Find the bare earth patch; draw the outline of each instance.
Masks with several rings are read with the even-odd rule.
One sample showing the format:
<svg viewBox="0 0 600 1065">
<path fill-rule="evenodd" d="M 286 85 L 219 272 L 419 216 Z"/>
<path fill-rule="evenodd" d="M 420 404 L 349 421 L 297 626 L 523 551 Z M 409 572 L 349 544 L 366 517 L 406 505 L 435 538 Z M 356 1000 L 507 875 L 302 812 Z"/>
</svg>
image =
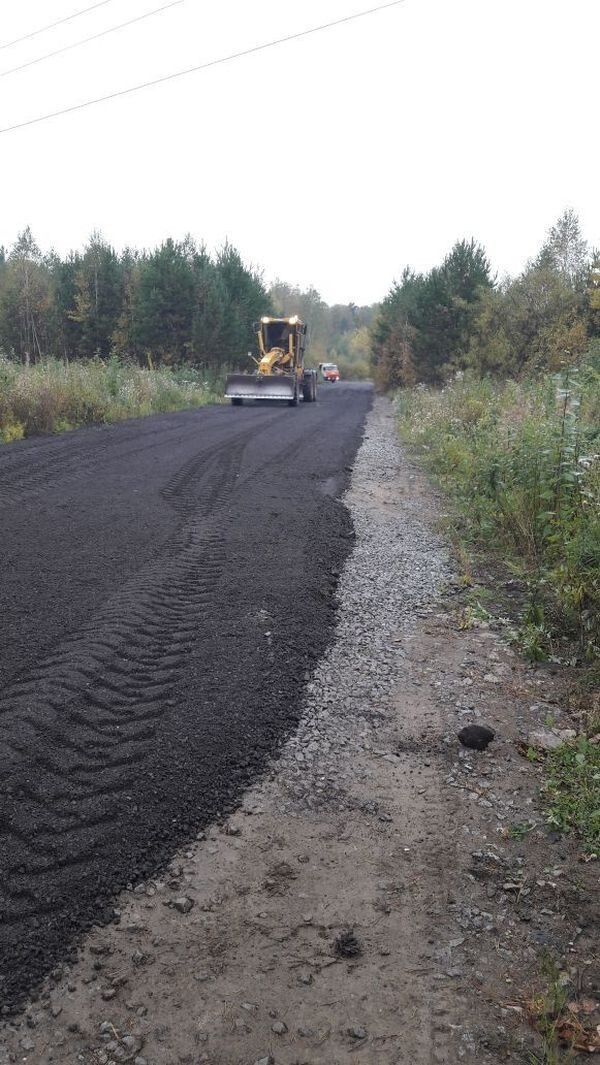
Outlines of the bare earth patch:
<svg viewBox="0 0 600 1065">
<path fill-rule="evenodd" d="M 60 968 L 18 1017 L 7 1019 L 1 1036 L 0 1065 L 15 1062 L 160 1065 L 343 1065 L 351 1063 L 545 1062 L 536 1032 L 538 996 L 548 988 L 548 960 L 564 993 L 556 1039 L 576 1039 L 586 1060 L 598 1022 L 597 915 L 598 863 L 583 861 L 577 843 L 549 834 L 538 801 L 540 770 L 522 757 L 522 745 L 531 729 L 546 727 L 549 711 L 555 726 L 566 725 L 547 676 L 522 663 L 486 621 L 463 632 L 457 623 L 448 553 L 436 533 L 437 501 L 423 476 L 406 462 L 396 441 L 390 405 L 376 401 L 346 499 L 356 530 L 356 547 L 340 579 L 337 638 L 307 685 L 304 720 L 264 780 L 247 793 L 238 812 L 179 852 L 161 877 L 133 886 L 116 903 L 114 925 L 96 929 L 84 940 L 76 966 Z M 456 735 L 470 723 L 491 726 L 496 736 L 486 751 L 466 750 Z"/>
</svg>

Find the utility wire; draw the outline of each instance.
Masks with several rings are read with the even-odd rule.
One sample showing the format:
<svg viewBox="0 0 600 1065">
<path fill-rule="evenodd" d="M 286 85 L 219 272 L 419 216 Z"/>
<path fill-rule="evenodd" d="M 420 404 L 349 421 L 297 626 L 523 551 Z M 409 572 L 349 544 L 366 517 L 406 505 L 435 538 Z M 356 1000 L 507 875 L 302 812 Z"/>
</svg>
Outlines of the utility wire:
<svg viewBox="0 0 600 1065">
<path fill-rule="evenodd" d="M 35 30 L 12 41 L 0 45 L 0 51 L 22 42 L 26 41 L 51 29 L 64 24 L 107 4 L 113 2 L 113 0 L 98 0 L 100 1 L 84 9 Z"/>
<path fill-rule="evenodd" d="M 184 2 L 184 0 L 172 0 L 160 7 L 133 18 L 123 23 L 108 28 L 95 34 L 67 45 L 10 69 L 0 72 L 0 78 L 14 73 L 81 46 L 124 28 L 132 25 Z"/>
<path fill-rule="evenodd" d="M 0 129 L 0 134 L 7 133 L 60 116 L 78 111 L 97 104 L 118 98 L 204 70 L 254 54 L 294 40 L 300 39 L 317 33 L 403 4 L 407 0 L 393 0 L 372 8 L 272 40 L 189 68 L 95 98 Z"/>
</svg>

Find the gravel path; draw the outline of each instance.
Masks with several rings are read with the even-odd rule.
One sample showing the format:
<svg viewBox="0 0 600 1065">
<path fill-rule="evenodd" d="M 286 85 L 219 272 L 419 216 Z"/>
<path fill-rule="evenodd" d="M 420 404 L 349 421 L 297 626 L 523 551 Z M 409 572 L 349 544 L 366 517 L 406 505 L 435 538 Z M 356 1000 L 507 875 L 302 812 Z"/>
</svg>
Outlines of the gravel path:
<svg viewBox="0 0 600 1065">
<path fill-rule="evenodd" d="M 338 590 L 339 612 L 335 643 L 325 652 L 308 687 L 304 712 L 297 734 L 286 746 L 282 769 L 287 778 L 287 787 L 296 800 L 304 800 L 311 809 L 354 778 L 351 751 L 364 749 L 364 740 L 357 728 L 363 716 L 367 734 L 374 718 L 388 711 L 403 671 L 404 650 L 400 636 L 405 627 L 413 627 L 416 617 L 430 614 L 449 571 L 447 549 L 424 520 L 422 498 L 409 490 L 418 487 L 416 473 L 407 473 L 409 489 L 399 506 L 397 497 L 399 472 L 404 465 L 388 402 L 379 401 L 377 411 L 370 419 L 354 468 L 351 488 L 345 498 L 356 533 L 356 546 L 344 569 Z M 335 778 L 330 777 L 331 763 L 335 759 Z M 336 761 L 341 748 L 345 758 Z"/>
</svg>

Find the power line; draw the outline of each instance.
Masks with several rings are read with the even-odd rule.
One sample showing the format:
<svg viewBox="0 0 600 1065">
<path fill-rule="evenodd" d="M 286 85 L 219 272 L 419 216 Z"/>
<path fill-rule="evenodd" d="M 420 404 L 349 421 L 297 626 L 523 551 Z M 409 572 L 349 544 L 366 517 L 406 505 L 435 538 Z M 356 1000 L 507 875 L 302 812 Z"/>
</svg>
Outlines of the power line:
<svg viewBox="0 0 600 1065">
<path fill-rule="evenodd" d="M 179 71 L 96 98 L 20 122 L 8 127 L 0 128 L 0 134 L 7 133 L 60 116 L 78 111 L 97 104 L 118 98 L 210 68 L 248 56 L 288 42 L 302 38 L 403 4 L 407 0 L 390 0 L 390 2 L 301 31 L 276 39 Z"/>
<path fill-rule="evenodd" d="M 100 1 L 73 14 L 46 25 L 18 38 L 4 44 L 0 45 L 0 51 L 22 42 L 26 41 L 51 29 L 64 24 L 90 12 L 107 4 L 113 2 L 113 0 L 98 0 Z"/>
<path fill-rule="evenodd" d="M 81 46 L 141 21 L 184 2 L 184 0 L 170 0 L 172 1 L 158 8 L 145 13 L 118 25 L 110 27 L 95 34 L 67 45 L 10 69 L 0 72 L 0 78 L 14 73 L 32 66 L 63 53 Z"/>
</svg>

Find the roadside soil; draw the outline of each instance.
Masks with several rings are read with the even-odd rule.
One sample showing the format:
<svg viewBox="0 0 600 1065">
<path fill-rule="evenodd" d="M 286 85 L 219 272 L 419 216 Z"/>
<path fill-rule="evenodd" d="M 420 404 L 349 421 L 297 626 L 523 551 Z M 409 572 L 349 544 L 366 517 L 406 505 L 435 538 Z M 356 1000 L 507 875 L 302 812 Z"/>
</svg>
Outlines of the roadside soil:
<svg viewBox="0 0 600 1065">
<path fill-rule="evenodd" d="M 246 791 L 235 812 L 215 822 L 176 852 L 166 870 L 130 885 L 115 901 L 112 924 L 93 927 L 81 943 L 76 963 L 59 965 L 18 1014 L 6 1020 L 0 1040 L 0 1063 L 181 1065 L 309 1065 L 555 1062 L 563 1058 L 544 1056 L 533 1020 L 537 996 L 558 985 L 564 996 L 562 1033 L 583 1047 L 567 1060 L 588 1060 L 598 1021 L 597 863 L 583 861 L 577 843 L 548 832 L 539 798 L 540 770 L 520 753 L 531 729 L 568 727 L 555 678 L 527 665 L 504 643 L 492 620 L 462 628 L 460 597 L 446 546 L 437 533 L 440 504 L 424 476 L 406 460 L 395 436 L 391 405 L 379 398 L 370 415 L 345 500 L 356 532 L 355 546 L 340 575 L 335 636 L 305 685 L 300 723 L 258 783 Z M 496 736 L 486 751 L 466 750 L 456 736 L 466 723 L 491 726 Z"/>
</svg>

